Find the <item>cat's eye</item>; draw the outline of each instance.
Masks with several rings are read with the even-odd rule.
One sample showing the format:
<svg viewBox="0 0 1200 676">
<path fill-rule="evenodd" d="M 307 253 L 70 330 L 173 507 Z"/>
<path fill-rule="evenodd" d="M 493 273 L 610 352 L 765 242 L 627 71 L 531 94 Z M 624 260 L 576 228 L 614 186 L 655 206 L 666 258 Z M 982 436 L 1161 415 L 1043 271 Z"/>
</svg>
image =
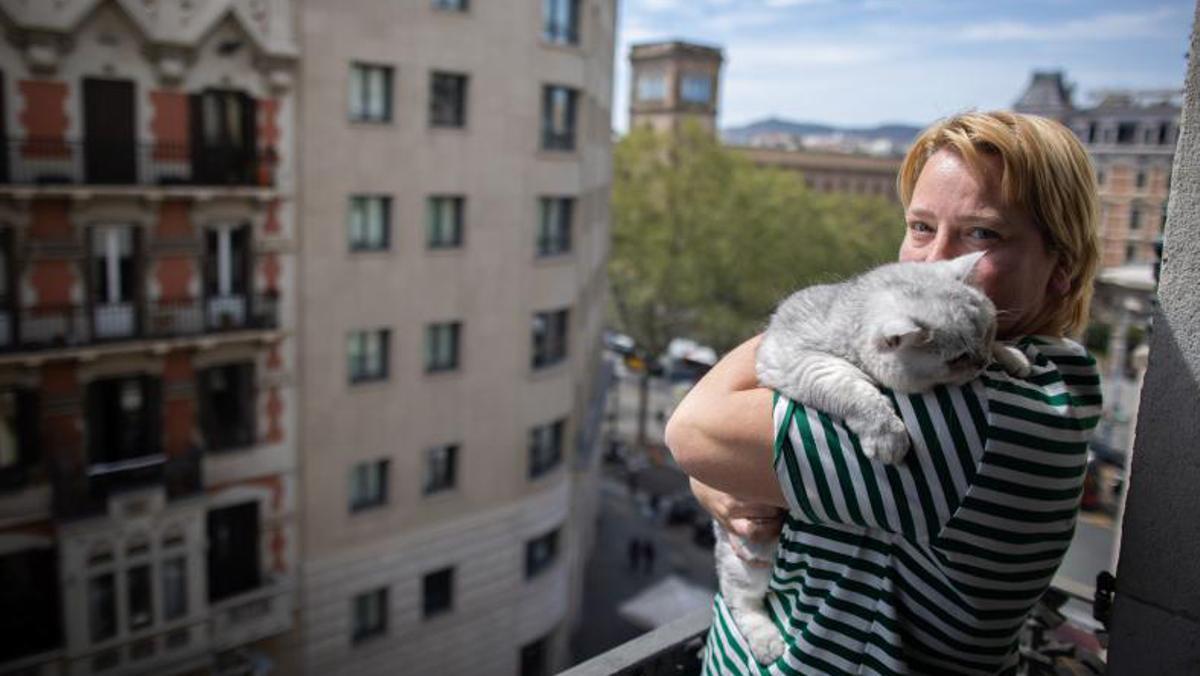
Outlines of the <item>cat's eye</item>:
<svg viewBox="0 0 1200 676">
<path fill-rule="evenodd" d="M 946 362 L 947 366 L 954 368 L 959 368 L 968 365 L 971 359 L 971 356 L 969 352 L 964 352 Z"/>
</svg>

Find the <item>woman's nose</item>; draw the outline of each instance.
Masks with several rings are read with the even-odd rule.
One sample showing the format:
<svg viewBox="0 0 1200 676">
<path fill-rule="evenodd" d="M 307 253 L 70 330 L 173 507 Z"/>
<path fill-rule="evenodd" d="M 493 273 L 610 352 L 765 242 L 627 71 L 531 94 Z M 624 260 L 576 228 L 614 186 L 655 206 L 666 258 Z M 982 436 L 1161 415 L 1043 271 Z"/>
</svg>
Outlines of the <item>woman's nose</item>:
<svg viewBox="0 0 1200 676">
<path fill-rule="evenodd" d="M 945 234 L 943 229 L 943 232 L 939 232 L 927 250 L 925 261 L 930 262 L 948 260 L 957 257 L 958 253 L 957 248 L 951 238 Z"/>
</svg>

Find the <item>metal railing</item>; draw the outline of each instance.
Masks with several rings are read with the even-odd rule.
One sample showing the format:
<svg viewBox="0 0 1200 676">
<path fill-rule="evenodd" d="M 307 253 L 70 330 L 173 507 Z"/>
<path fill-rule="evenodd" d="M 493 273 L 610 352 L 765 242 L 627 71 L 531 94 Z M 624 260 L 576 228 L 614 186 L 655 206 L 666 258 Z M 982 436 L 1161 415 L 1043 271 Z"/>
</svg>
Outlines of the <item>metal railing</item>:
<svg viewBox="0 0 1200 676">
<path fill-rule="evenodd" d="M 157 450 L 152 450 L 143 455 L 114 462 L 98 462 L 85 466 L 67 466 L 51 462 L 54 514 L 61 519 L 92 515 L 105 511 L 109 497 L 117 492 L 158 485 L 165 487 L 167 499 L 178 499 L 203 491 L 202 453 L 196 448 L 177 454 L 165 454 Z"/>
<path fill-rule="evenodd" d="M 679 619 L 577 665 L 563 672 L 558 676 L 688 676 L 701 673 L 700 652 L 703 646 L 712 617 L 712 609 L 705 609 Z"/>
<path fill-rule="evenodd" d="M 79 141 L 51 138 L 5 139 L 0 160 L 0 184 L 29 185 L 132 185 L 155 186 L 236 186 L 269 187 L 274 185 L 278 157 L 274 148 L 248 149 L 231 146 L 197 147 L 187 143 L 134 143 L 122 140 L 103 139 Z"/>
<path fill-rule="evenodd" d="M 273 295 L 235 296 L 140 303 L 128 302 L 23 308 L 16 312 L 0 310 L 0 352 L 27 351 L 91 345 L 124 340 L 168 338 L 251 329 L 274 329 L 278 327 L 278 297 Z"/>
</svg>

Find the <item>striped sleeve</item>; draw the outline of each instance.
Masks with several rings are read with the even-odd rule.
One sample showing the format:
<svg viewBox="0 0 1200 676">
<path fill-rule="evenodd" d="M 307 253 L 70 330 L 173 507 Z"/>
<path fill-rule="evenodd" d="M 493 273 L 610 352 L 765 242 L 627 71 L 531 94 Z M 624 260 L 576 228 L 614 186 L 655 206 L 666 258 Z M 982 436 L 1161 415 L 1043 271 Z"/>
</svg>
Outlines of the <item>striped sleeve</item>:
<svg viewBox="0 0 1200 676">
<path fill-rule="evenodd" d="M 983 384 L 978 381 L 962 387 L 939 387 L 927 393 L 891 397 L 898 414 L 909 430 L 912 446 L 904 461 L 892 466 L 865 457 L 857 438 L 840 420 L 782 397 L 776 399 L 774 411 L 776 432 L 775 468 L 793 515 L 811 524 L 837 524 L 890 532 L 918 540 L 933 538 L 958 506 L 959 498 L 972 481 L 986 442 L 986 395 Z"/>
</svg>

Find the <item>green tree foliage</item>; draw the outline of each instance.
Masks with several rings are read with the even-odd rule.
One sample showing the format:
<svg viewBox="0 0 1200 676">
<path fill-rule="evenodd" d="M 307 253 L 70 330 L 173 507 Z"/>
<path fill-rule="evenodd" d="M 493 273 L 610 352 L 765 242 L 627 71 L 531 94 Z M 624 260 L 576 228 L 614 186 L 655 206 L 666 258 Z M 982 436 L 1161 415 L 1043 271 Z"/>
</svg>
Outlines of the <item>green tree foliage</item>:
<svg viewBox="0 0 1200 676">
<path fill-rule="evenodd" d="M 613 194 L 613 245 L 609 266 L 613 315 L 618 327 L 651 354 L 660 354 L 673 337 L 686 336 L 724 351 L 763 328 L 774 306 L 788 293 L 811 284 L 841 280 L 877 264 L 894 260 L 904 230 L 900 206 L 881 198 L 845 195 L 825 195 L 809 192 L 798 174 L 784 170 L 758 167 L 696 125 L 669 136 L 642 129 L 631 131 L 616 146 Z"/>
</svg>

